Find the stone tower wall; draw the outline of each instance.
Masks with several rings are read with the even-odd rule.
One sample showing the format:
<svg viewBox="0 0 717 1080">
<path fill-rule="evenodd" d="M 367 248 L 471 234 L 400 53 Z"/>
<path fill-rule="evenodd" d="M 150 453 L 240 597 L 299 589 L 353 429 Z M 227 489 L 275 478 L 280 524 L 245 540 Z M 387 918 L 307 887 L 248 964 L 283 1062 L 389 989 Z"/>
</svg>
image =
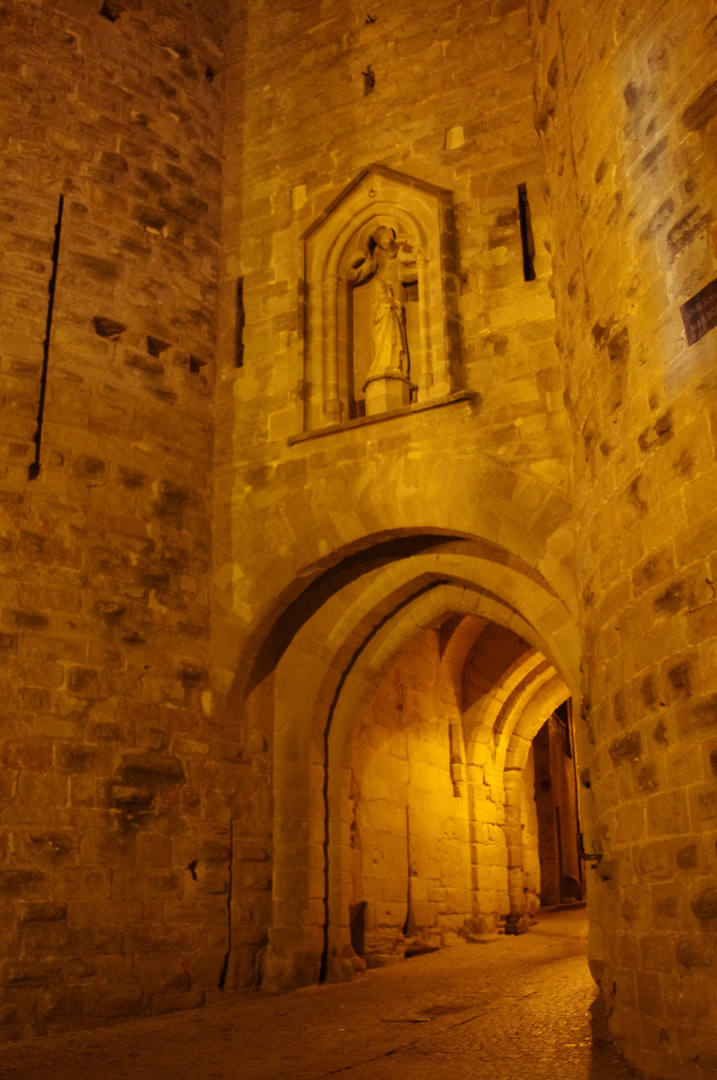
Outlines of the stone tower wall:
<svg viewBox="0 0 717 1080">
<path fill-rule="evenodd" d="M 716 453 L 714 331 L 688 347 L 679 308 L 717 276 L 716 215 L 717 92 L 714 63 L 717 23 L 711 3 L 577 6 L 538 0 L 531 8 L 539 62 L 535 120 L 546 150 L 556 241 L 554 260 L 561 351 L 574 440 L 572 482 L 577 532 L 584 665 L 583 720 L 579 725 L 594 820 L 591 844 L 605 855 L 597 870 L 592 959 L 612 1009 L 611 1025 L 629 1053 L 660 1077 L 702 1075 L 717 1065 L 717 1016 L 714 993 L 717 894 L 714 887 L 717 808 L 715 538 Z"/>
<path fill-rule="evenodd" d="M 208 645 L 213 374 L 222 116 L 223 4 L 154 0 L 25 2 L 7 0 L 0 12 L 1 109 L 0 284 L 0 480 L 2 575 L 0 586 L 0 1034 L 15 1036 L 200 1003 L 220 981 L 227 945 L 227 877 L 229 861 L 228 759 L 233 754 L 213 716 Z M 33 477 L 53 250 L 60 193 L 64 198 L 37 475 Z"/>
</svg>

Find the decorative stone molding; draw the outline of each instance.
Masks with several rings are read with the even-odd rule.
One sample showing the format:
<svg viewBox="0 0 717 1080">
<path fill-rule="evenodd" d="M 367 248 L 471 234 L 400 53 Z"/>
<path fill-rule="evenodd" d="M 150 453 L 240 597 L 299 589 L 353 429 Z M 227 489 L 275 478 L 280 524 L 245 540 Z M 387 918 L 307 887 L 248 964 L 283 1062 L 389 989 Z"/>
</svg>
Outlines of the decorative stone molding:
<svg viewBox="0 0 717 1080">
<path fill-rule="evenodd" d="M 305 301 L 304 342 L 305 430 L 309 431 L 444 398 L 456 390 L 459 359 L 458 287 L 451 192 L 374 164 L 358 175 L 305 234 Z"/>
</svg>

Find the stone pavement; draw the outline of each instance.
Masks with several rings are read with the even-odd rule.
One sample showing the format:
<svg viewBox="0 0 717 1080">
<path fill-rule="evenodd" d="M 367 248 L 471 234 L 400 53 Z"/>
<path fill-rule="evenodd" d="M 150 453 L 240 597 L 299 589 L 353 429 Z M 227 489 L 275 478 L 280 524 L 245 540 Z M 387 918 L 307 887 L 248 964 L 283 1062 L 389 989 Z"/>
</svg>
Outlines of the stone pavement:
<svg viewBox="0 0 717 1080">
<path fill-rule="evenodd" d="M 162 1080 L 180 1076 L 192 1080 L 309 1080 L 338 1076 L 347 1080 L 429 1080 L 458 1076 L 472 1080 L 624 1080 L 641 1076 L 618 1056 L 606 1035 L 604 1024 L 588 1012 L 596 994 L 585 960 L 587 918 L 583 909 L 546 913 L 528 935 L 502 938 L 486 945 L 463 945 L 368 972 L 352 983 L 309 988 L 279 997 L 237 996 L 205 1009 L 6 1045 L 0 1056 L 0 1080 Z"/>
</svg>

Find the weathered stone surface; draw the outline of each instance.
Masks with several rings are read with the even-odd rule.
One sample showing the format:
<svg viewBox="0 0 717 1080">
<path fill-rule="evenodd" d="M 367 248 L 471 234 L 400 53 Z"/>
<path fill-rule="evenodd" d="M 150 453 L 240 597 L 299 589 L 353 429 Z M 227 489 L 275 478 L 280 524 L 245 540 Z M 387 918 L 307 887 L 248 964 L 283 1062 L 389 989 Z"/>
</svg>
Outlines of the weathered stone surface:
<svg viewBox="0 0 717 1080">
<path fill-rule="evenodd" d="M 623 760 L 635 761 L 641 756 L 642 750 L 641 735 L 637 732 L 633 732 L 622 737 L 611 744 L 610 749 L 610 757 L 617 763 Z"/>
<path fill-rule="evenodd" d="M 7 0 L 0 16 L 3 114 L 0 303 L 0 549 L 6 569 L 0 606 L 0 881 L 7 1030 L 13 1035 L 200 1004 L 216 985 L 297 985 L 337 958 L 341 978 L 353 972 L 346 912 L 367 900 L 363 933 L 376 957 L 525 923 L 540 900 L 582 888 L 572 840 L 546 842 L 574 755 L 582 772 L 586 849 L 604 852 L 595 876 L 593 956 L 622 1046 L 658 1075 L 712 1061 L 716 1010 L 702 972 L 679 991 L 709 925 L 717 818 L 715 787 L 717 383 L 710 365 L 712 336 L 685 339 L 679 308 L 714 278 L 714 18 L 708 4 L 579 5 L 571 0 L 415 1 L 410 17 L 324 0 L 229 3 L 170 0 L 51 6 Z M 382 387 L 380 412 L 363 416 L 367 372 L 379 340 L 359 291 L 387 279 L 375 239 L 389 229 L 414 273 L 391 282 L 396 386 Z M 536 732 L 569 692 L 583 717 L 566 749 L 552 720 L 547 746 L 529 751 Z M 65 196 L 46 381 L 41 381 L 59 194 Z"/>
<path fill-rule="evenodd" d="M 602 7 L 583 19 L 561 3 L 533 6 L 539 73 L 536 86 L 541 137 L 550 167 L 551 202 L 558 225 L 554 264 L 563 374 L 572 431 L 583 434 L 573 458 L 573 491 L 581 517 L 577 539 L 583 656 L 583 689 L 597 718 L 609 701 L 616 725 L 637 735 L 633 750 L 651 755 L 627 773 L 622 731 L 594 723 L 596 749 L 619 763 L 619 781 L 592 772 L 591 794 L 613 803 L 618 821 L 638 797 L 645 807 L 647 831 L 633 850 L 633 863 L 648 880 L 655 874 L 649 916 L 641 925 L 635 897 L 622 891 L 636 930 L 668 932 L 684 918 L 694 927 L 695 911 L 684 911 L 686 896 L 701 896 L 692 875 L 709 873 L 714 857 L 711 769 L 698 746 L 713 732 L 715 675 L 703 665 L 717 633 L 708 561 L 714 548 L 714 503 L 683 498 L 689 483 L 706 484 L 714 462 L 714 435 L 706 436 L 702 408 L 712 408 L 715 388 L 706 366 L 706 340 L 687 348 L 678 308 L 714 276 L 708 238 L 714 190 L 704 133 L 712 127 L 714 76 L 699 34 L 711 36 L 709 12 L 703 6 L 688 25 L 652 4 L 622 27 L 642 59 L 630 65 L 630 80 L 615 80 L 598 105 L 590 93 L 605 73 L 597 59 L 604 45 L 612 68 L 621 49 L 611 36 L 618 26 Z M 635 1022 L 635 1005 L 617 995 L 610 1021 L 624 1049 L 656 1075 L 686 1075 L 707 1044 L 689 1036 L 662 1038 L 656 1026 L 648 1049 Z M 606 904 L 601 915 L 600 962 L 620 963 L 624 947 L 620 926 Z M 660 954 L 663 1000 L 669 1013 L 678 999 L 682 978 L 654 939 Z M 685 1006 L 683 1024 L 714 1033 L 715 1017 L 702 998 Z M 668 106 L 664 81 L 677 69 L 692 75 Z M 629 574 L 632 587 L 600 616 L 619 576 Z M 640 1009 L 662 1022 L 648 984 L 641 981 Z M 566 145 L 572 145 L 579 128 L 580 149 L 574 170 L 561 169 Z M 699 936 L 680 943 L 682 963 L 700 952 Z M 618 828 L 611 832 L 611 853 L 617 858 L 628 837 Z M 686 129 L 695 140 L 686 162 L 679 150 Z M 639 975 L 648 959 L 645 951 L 627 965 Z M 690 197 L 679 197 L 681 178 L 690 175 Z M 634 239 L 633 258 L 623 258 L 628 233 Z M 647 139 L 631 145 L 639 130 Z M 618 629 L 620 650 L 612 644 Z"/>
<path fill-rule="evenodd" d="M 18 957 L 16 971 L 8 971 L 2 996 L 36 994 L 36 1010 L 19 1008 L 12 1035 L 28 1032 L 33 1017 L 41 1030 L 150 1011 L 155 976 L 148 968 L 134 984 L 129 968 L 116 974 L 117 987 L 84 992 L 82 958 L 122 955 L 122 937 L 139 921 L 164 922 L 153 897 L 179 894 L 186 863 L 171 867 L 158 839 L 140 843 L 137 830 L 161 830 L 167 822 L 196 835 L 197 850 L 225 812 L 199 796 L 175 802 L 197 757 L 197 785 L 209 751 L 172 746 L 173 737 L 191 729 L 199 745 L 206 735 L 199 696 L 208 683 L 209 529 L 211 362 L 203 368 L 201 388 L 171 366 L 174 346 L 213 360 L 219 189 L 217 172 L 201 163 L 221 156 L 222 94 L 159 47 L 125 11 L 114 21 L 63 2 L 48 20 L 37 7 L 11 2 L 2 10 L 2 54 L 20 59 L 3 86 L 3 111 L 13 138 L 3 144 L 0 239 L 5 255 L 0 333 L 0 392 L 8 418 L 0 450 L 4 515 L 0 530 L 6 566 L 1 611 L 3 729 L 0 762 L 16 776 L 7 798 L 1 781 L 0 835 L 12 834 L 12 845 L 3 847 L 0 890 L 11 905 L 0 932 L 0 955 Z M 211 54 L 215 70 L 221 66 L 226 17 L 218 5 L 203 6 L 191 28 L 173 0 L 158 0 L 145 12 L 160 35 L 170 23 L 183 56 Z M 38 480 L 28 479 L 36 425 L 53 240 L 60 192 L 65 195 L 58 268 L 63 299 L 55 301 Z M 175 203 L 183 225 L 164 235 L 147 231 L 168 218 L 158 199 L 166 195 Z M 196 104 L 172 116 L 162 86 L 171 87 L 176 104 L 189 91 Z M 78 968 L 38 964 L 41 953 L 77 957 Z M 156 698 L 173 700 L 169 728 L 149 707 Z M 136 872 L 110 890 L 107 867 Z M 178 621 L 200 630 L 176 633 Z M 205 948 L 198 940 L 191 948 L 198 958 Z"/>
<path fill-rule="evenodd" d="M 185 779 L 184 771 L 181 762 L 176 756 L 152 752 L 141 754 L 124 754 L 119 771 L 122 782 L 128 784 L 143 782 L 160 784 L 165 783 L 182 783 Z"/>
<path fill-rule="evenodd" d="M 704 890 L 692 898 L 690 902 L 691 907 L 696 917 L 701 920 L 708 920 L 717 919 L 717 889 L 713 888 L 709 888 Z"/>
</svg>

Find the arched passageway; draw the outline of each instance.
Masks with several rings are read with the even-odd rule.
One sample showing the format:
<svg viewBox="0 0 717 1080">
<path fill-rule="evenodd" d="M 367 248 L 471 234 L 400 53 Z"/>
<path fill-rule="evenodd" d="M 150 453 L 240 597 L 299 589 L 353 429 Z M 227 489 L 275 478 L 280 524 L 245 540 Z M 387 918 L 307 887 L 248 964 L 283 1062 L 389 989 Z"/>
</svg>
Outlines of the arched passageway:
<svg viewBox="0 0 717 1080">
<path fill-rule="evenodd" d="M 572 690 L 564 674 L 574 672 L 575 638 L 571 615 L 540 574 L 504 549 L 477 538 L 414 533 L 371 542 L 315 574 L 311 583 L 285 606 L 257 647 L 245 701 L 249 723 L 271 716 L 273 888 L 262 984 L 271 990 L 351 976 L 356 967 L 448 944 L 457 937 L 493 936 L 507 924 L 521 930 L 538 902 L 535 839 L 526 857 L 523 841 L 527 820 L 525 778 L 533 737 Z"/>
<path fill-rule="evenodd" d="M 344 786 L 340 807 L 342 838 L 341 905 L 344 919 L 348 908 L 352 953 L 344 945 L 342 956 L 352 964 L 357 953 L 371 967 L 467 940 L 484 940 L 505 929 L 515 933 L 526 928 L 542 903 L 560 903 L 572 876 L 572 898 L 582 898 L 576 842 L 574 767 L 560 742 L 567 730 L 551 709 L 567 688 L 552 666 L 514 633 L 485 618 L 453 616 L 436 628 L 422 631 L 392 663 L 361 712 L 344 751 Z M 503 747 L 512 743 L 515 751 L 509 769 Z"/>
</svg>

